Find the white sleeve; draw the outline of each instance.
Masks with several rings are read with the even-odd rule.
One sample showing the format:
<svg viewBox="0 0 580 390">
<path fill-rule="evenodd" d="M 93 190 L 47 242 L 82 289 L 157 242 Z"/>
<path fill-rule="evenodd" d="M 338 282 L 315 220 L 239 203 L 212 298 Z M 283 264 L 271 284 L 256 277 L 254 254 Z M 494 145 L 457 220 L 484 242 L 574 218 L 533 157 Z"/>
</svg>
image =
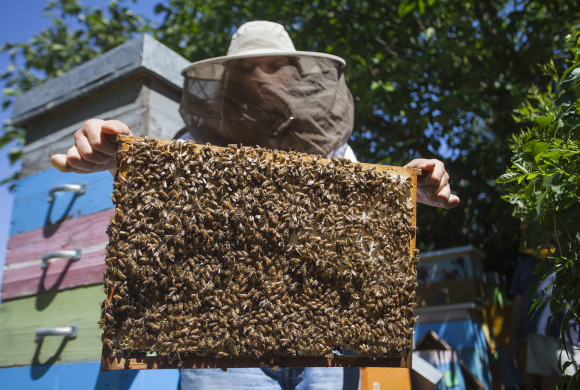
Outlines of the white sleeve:
<svg viewBox="0 0 580 390">
<path fill-rule="evenodd" d="M 185 132 L 179 136 L 179 140 L 193 140 L 193 137 L 192 137 L 190 132 Z"/>
<path fill-rule="evenodd" d="M 345 158 L 353 162 L 357 162 L 358 161 L 351 147 L 346 143 L 345 143 L 332 150 L 327 156 L 329 159 L 333 157 L 341 158 Z"/>
</svg>

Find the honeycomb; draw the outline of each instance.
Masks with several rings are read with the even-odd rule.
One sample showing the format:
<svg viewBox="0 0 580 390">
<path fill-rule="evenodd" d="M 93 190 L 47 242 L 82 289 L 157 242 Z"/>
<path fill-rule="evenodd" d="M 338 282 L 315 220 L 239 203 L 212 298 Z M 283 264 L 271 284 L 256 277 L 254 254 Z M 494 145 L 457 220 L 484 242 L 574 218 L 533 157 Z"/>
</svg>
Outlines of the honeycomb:
<svg viewBox="0 0 580 390">
<path fill-rule="evenodd" d="M 328 160 L 305 154 L 235 146 L 217 148 L 188 141 L 163 141 L 133 137 L 118 154 L 118 167 L 112 198 L 117 210 L 109 226 L 104 287 L 109 297 L 103 302 L 100 324 L 104 332 L 103 341 L 112 348 L 112 358 L 145 351 L 178 366 L 188 357 L 227 358 L 254 358 L 266 365 L 280 357 L 331 357 L 345 349 L 367 357 L 403 356 L 411 350 L 414 298 L 416 284 L 415 265 L 418 259 L 413 240 L 415 234 L 411 178 L 340 159 Z"/>
</svg>

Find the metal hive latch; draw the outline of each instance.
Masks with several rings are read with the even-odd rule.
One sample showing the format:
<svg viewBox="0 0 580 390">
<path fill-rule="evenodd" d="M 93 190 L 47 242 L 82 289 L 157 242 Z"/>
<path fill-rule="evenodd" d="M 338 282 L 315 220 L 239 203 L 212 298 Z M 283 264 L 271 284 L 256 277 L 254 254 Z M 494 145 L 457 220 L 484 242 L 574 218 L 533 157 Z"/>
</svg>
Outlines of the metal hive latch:
<svg viewBox="0 0 580 390">
<path fill-rule="evenodd" d="M 65 191 L 69 192 L 73 192 L 77 195 L 81 195 L 85 193 L 86 189 L 86 183 L 83 183 L 79 184 L 68 184 L 56 186 L 50 189 L 48 199 L 49 202 L 53 202 L 55 199 L 54 193 L 57 192 Z"/>
<path fill-rule="evenodd" d="M 36 333 L 35 342 L 40 342 L 44 337 L 49 336 L 63 336 L 67 339 L 73 339 L 77 337 L 78 333 L 78 325 L 74 324 L 68 327 L 44 328 L 37 328 Z"/>
<path fill-rule="evenodd" d="M 72 261 L 77 261 L 81 258 L 82 248 L 78 248 L 73 250 L 64 250 L 51 252 L 43 255 L 42 259 L 41 268 L 46 269 L 48 265 L 48 261 L 53 258 L 68 258 Z"/>
</svg>

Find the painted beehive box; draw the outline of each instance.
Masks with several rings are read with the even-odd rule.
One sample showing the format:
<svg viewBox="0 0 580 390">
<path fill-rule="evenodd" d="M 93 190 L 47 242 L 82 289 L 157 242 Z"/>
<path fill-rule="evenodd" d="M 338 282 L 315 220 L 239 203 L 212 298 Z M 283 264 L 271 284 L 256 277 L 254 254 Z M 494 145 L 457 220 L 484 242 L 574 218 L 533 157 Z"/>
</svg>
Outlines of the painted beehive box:
<svg viewBox="0 0 580 390">
<path fill-rule="evenodd" d="M 11 124 L 26 131 L 20 174 L 14 189 L 12 212 L 3 204 L 2 215 L 11 214 L 11 222 L 5 257 L 0 255 L 0 266 L 4 266 L 0 283 L 0 389 L 40 389 L 121 388 L 142 389 L 177 388 L 179 377 L 178 370 L 100 372 L 102 330 L 99 326 L 100 307 L 105 296 L 102 286 L 105 269 L 105 250 L 108 240 L 106 229 L 115 211 L 111 198 L 113 178 L 107 171 L 85 175 L 59 172 L 48 162 L 52 154 L 65 152 L 74 140 L 74 134 L 88 118 L 114 118 L 128 125 L 136 134 L 169 139 L 184 126 L 178 112 L 183 80 L 179 71 L 191 63 L 147 35 L 140 35 L 120 46 L 79 66 L 57 78 L 49 80 L 17 98 L 12 106 Z"/>
<path fill-rule="evenodd" d="M 303 154 L 242 147 L 217 148 L 187 142 L 117 136 L 117 142 L 123 144 L 118 156 L 119 172 L 115 180 L 113 198 L 117 210 L 108 230 L 110 240 L 106 252 L 105 289 L 109 297 L 103 304 L 101 323 L 104 333 L 102 369 L 185 367 L 305 366 L 347 365 L 362 366 L 404 366 L 412 347 L 414 292 L 416 287 L 415 198 L 417 170 L 355 163 L 342 159 L 328 160 Z"/>
</svg>

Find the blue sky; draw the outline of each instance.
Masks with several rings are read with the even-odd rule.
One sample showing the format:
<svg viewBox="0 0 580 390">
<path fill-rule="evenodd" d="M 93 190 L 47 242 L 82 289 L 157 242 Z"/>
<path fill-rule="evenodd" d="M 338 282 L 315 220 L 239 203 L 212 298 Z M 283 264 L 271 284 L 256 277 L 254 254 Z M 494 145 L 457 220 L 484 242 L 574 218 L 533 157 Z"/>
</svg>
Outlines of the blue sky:
<svg viewBox="0 0 580 390">
<path fill-rule="evenodd" d="M 9 42 L 17 43 L 28 41 L 34 34 L 51 25 L 51 19 L 44 16 L 43 9 L 49 0 L 2 0 L 0 8 L 0 45 Z M 0 281 L 2 276 L 5 257 L 5 252 L 10 222 L 10 217 L 12 202 L 12 196 L 6 186 L 0 186 L 0 241 Z M 134 11 L 153 19 L 153 7 L 162 0 L 141 0 L 135 5 L 130 1 L 125 1 Z M 8 176 L 16 167 L 11 167 L 8 160 L 7 155 L 10 147 L 0 149 L 0 180 Z M 81 4 L 99 7 L 106 7 L 108 0 L 81 0 Z M 9 63 L 9 54 L 0 52 L 0 72 L 4 71 Z M 10 109 L 6 111 L 0 111 L 0 124 L 10 118 Z M 4 89 L 4 83 L 0 80 L 0 90 Z"/>
</svg>

